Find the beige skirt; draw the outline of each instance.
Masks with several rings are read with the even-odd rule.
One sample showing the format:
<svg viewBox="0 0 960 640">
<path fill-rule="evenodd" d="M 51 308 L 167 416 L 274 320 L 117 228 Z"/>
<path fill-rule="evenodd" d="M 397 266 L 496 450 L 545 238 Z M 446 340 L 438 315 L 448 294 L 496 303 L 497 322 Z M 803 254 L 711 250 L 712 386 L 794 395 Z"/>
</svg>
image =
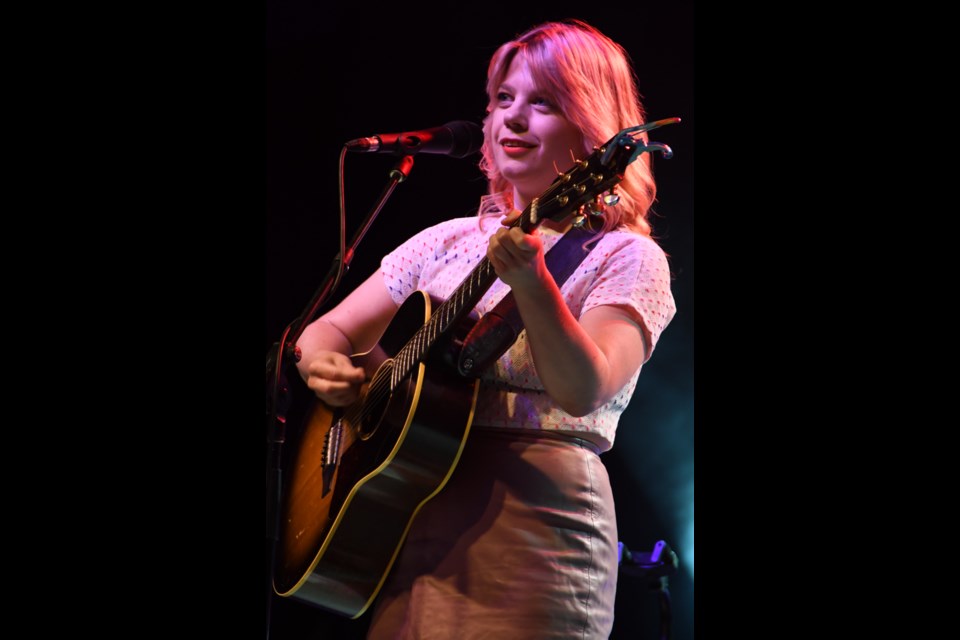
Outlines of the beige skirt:
<svg viewBox="0 0 960 640">
<path fill-rule="evenodd" d="M 492 638 L 531 639 L 608 638 L 612 628 L 618 564 L 616 519 L 609 477 L 592 443 L 543 432 L 474 427 L 459 463 L 447 486 L 422 508 L 411 527 L 408 537 L 375 605 L 367 638 L 374 640 L 395 639 L 441 640 Z"/>
</svg>

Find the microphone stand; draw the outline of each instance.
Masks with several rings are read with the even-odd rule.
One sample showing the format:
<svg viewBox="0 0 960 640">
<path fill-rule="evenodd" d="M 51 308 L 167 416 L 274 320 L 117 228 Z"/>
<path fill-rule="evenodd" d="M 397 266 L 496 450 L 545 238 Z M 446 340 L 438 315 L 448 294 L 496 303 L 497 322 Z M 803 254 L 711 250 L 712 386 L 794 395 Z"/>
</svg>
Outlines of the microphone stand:
<svg viewBox="0 0 960 640">
<path fill-rule="evenodd" d="M 296 344 L 305 329 L 313 320 L 321 306 L 329 300 L 338 285 L 342 275 L 348 271 L 358 246 L 397 185 L 408 177 L 413 165 L 413 155 L 404 155 L 390 172 L 387 185 L 353 237 L 349 246 L 335 257 L 330 269 L 304 311 L 285 329 L 280 341 L 273 344 L 267 354 L 266 365 L 266 428 L 268 445 L 266 471 L 266 520 L 267 558 L 266 595 L 267 599 L 266 638 L 270 636 L 276 544 L 279 538 L 280 506 L 283 492 L 281 446 L 285 440 L 285 422 L 290 403 L 290 392 L 286 370 L 291 357 L 294 363 L 299 362 L 301 354 Z"/>
</svg>

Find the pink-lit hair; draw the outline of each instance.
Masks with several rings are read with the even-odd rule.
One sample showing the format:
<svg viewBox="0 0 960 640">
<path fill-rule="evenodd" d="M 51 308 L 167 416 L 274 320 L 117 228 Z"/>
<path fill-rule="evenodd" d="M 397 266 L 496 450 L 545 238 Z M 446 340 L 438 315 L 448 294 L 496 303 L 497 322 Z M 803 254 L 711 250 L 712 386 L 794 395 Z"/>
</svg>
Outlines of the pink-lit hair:
<svg viewBox="0 0 960 640">
<path fill-rule="evenodd" d="M 579 20 L 542 23 L 500 47 L 491 58 L 487 73 L 488 114 L 495 108 L 497 95 L 512 61 L 517 57 L 526 62 L 535 81 L 568 120 L 582 131 L 585 146 L 578 158 L 583 158 L 622 129 L 644 123 L 645 116 L 636 84 L 635 75 L 627 54 L 622 47 L 593 27 Z M 649 153 L 644 153 L 629 166 L 617 190 L 621 198 L 617 206 L 607 208 L 604 218 L 603 230 L 623 227 L 643 235 L 651 235 L 647 215 L 657 193 Z M 484 122 L 485 139 L 480 166 L 489 180 L 489 192 L 480 208 L 481 215 L 508 212 L 512 206 L 512 189 L 495 164 L 491 147 L 491 122 L 488 116 Z"/>
</svg>

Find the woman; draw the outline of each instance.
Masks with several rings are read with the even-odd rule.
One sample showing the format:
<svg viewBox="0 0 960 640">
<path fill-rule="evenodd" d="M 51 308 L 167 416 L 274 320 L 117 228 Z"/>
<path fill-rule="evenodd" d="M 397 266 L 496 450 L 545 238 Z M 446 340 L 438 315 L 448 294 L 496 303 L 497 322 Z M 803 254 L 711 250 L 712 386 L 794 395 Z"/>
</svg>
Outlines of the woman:
<svg viewBox="0 0 960 640">
<path fill-rule="evenodd" d="M 378 599 L 370 625 L 369 638 L 607 638 L 612 628 L 617 574 L 617 533 L 611 487 L 599 454 L 612 448 L 617 421 L 632 395 L 640 371 L 675 312 L 666 257 L 651 237 L 646 215 L 656 193 L 647 153 L 631 164 L 618 188 L 619 203 L 606 209 L 601 237 L 574 273 L 560 288 L 544 265 L 544 255 L 570 226 L 570 220 L 547 222 L 531 234 L 506 226 L 567 167 L 625 128 L 644 122 L 632 69 L 622 48 L 590 25 L 577 21 L 541 24 L 497 49 L 489 66 L 482 166 L 489 180 L 489 193 L 480 204 L 480 217 L 452 219 L 420 232 L 384 258 L 380 269 L 335 307 L 307 328 L 298 343 L 303 355 L 298 366 L 309 387 L 330 406 L 345 406 L 355 401 L 366 374 L 346 356 L 373 347 L 406 297 L 418 289 L 446 299 L 485 254 L 500 277 L 475 308 L 486 314 L 511 290 L 526 329 L 511 348 L 483 375 L 472 428 L 459 463 L 443 490 L 420 510 Z M 490 222 L 500 216 L 503 228 Z"/>
</svg>

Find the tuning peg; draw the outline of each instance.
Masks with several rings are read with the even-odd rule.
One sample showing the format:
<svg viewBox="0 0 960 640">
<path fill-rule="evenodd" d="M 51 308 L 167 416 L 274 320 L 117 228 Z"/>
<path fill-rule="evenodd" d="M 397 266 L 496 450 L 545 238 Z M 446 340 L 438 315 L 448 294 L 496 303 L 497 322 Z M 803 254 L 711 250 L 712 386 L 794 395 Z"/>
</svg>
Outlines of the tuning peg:
<svg viewBox="0 0 960 640">
<path fill-rule="evenodd" d="M 573 150 L 569 149 L 572 161 L 578 168 L 584 169 L 589 166 L 589 162 L 586 160 L 578 160 L 574 154 Z"/>
<path fill-rule="evenodd" d="M 591 202 L 584 206 L 586 212 L 595 217 L 603 216 L 605 212 L 605 206 L 603 203 L 603 196 L 598 194 Z"/>
<path fill-rule="evenodd" d="M 602 216 L 604 212 L 601 205 L 595 202 L 591 202 L 581 206 L 578 210 L 578 216 L 583 217 L 587 216 L 596 217 Z"/>
<path fill-rule="evenodd" d="M 620 200 L 620 196 L 616 192 L 616 187 L 613 187 L 607 194 L 603 196 L 602 200 L 605 205 L 610 206 L 615 206 Z"/>
<path fill-rule="evenodd" d="M 583 227 L 587 217 L 581 214 L 577 214 L 572 221 L 572 226 L 578 228 Z"/>
</svg>

